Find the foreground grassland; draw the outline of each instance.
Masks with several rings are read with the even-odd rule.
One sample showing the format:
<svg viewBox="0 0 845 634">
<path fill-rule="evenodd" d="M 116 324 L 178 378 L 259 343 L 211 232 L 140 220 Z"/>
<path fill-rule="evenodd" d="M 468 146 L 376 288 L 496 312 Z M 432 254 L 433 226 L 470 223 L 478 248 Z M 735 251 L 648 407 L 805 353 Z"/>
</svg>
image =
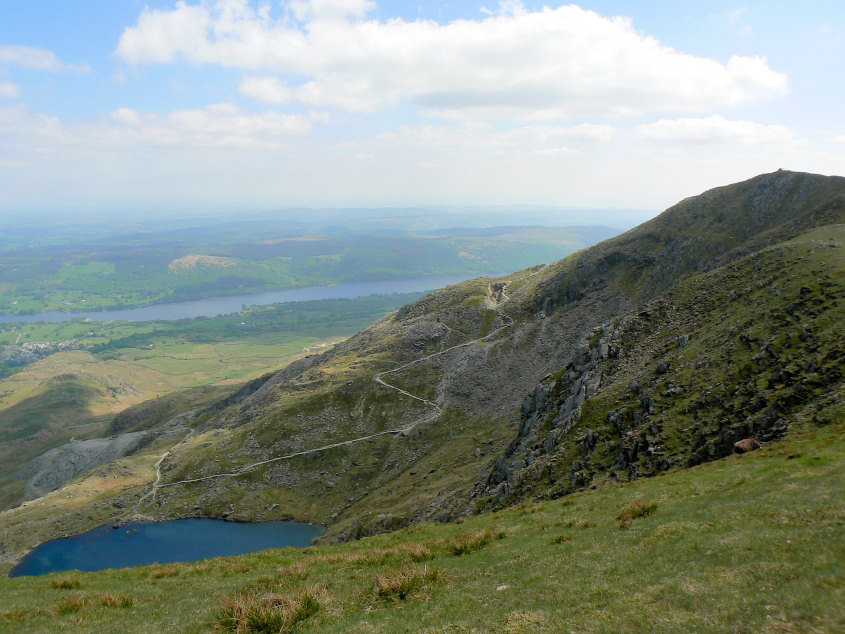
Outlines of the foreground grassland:
<svg viewBox="0 0 845 634">
<path fill-rule="evenodd" d="M 0 580 L 0 627 L 5 631 L 196 632 L 216 629 L 264 631 L 263 627 L 331 632 L 425 632 L 706 631 L 831 632 L 845 630 L 845 530 L 844 427 L 840 424 L 768 445 L 759 451 L 629 484 L 516 507 L 446 525 L 429 524 L 344 545 L 278 550 L 188 564 L 168 564 L 93 573 L 66 572 L 39 577 Z"/>
</svg>

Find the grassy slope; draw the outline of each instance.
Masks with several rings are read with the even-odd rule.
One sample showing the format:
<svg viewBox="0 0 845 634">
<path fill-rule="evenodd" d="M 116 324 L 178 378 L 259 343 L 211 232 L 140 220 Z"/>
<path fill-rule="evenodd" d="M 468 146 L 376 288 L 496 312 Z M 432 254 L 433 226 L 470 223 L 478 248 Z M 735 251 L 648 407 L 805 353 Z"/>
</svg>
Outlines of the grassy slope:
<svg viewBox="0 0 845 634">
<path fill-rule="evenodd" d="M 111 435 L 107 424 L 115 414 L 135 404 L 189 388 L 213 383 L 222 386 L 237 383 L 283 367 L 312 348 L 327 345 L 350 335 L 418 294 L 307 302 L 263 307 L 231 316 L 170 322 L 76 322 L 20 326 L 20 331 L 36 341 L 61 341 L 79 336 L 81 344 L 97 346 L 98 356 L 82 350 L 57 352 L 0 381 L 0 510 L 21 502 L 24 483 L 14 476 L 27 461 L 73 437 L 80 439 Z M 204 395 L 206 401 L 220 398 L 224 390 L 218 389 Z M 197 398 L 186 397 L 185 410 L 196 405 Z"/>
<path fill-rule="evenodd" d="M 534 632 L 539 631 L 840 631 L 844 628 L 845 494 L 845 428 L 837 425 L 772 444 L 755 453 L 731 457 L 692 469 L 541 503 L 531 503 L 449 525 L 423 525 L 345 545 L 267 551 L 239 557 L 93 573 L 60 573 L 47 576 L 0 580 L 3 602 L 0 623 L 5 631 L 203 631 L 214 625 L 226 597 L 244 590 L 254 598 L 274 593 L 294 599 L 309 591 L 320 605 L 299 627 L 323 632 L 466 631 Z M 620 528 L 616 516 L 634 500 L 656 503 L 652 513 L 632 520 L 630 528 Z M 411 586 L 403 598 L 389 596 L 391 576 L 404 569 Z M 453 554 L 459 540 L 476 551 L 461 555 Z M 375 582 L 381 581 L 383 599 L 372 595 Z M 414 566 L 425 566 L 428 576 L 414 575 Z"/>
<path fill-rule="evenodd" d="M 539 287 L 535 304 L 523 307 L 527 315 L 539 309 L 563 309 L 605 287 L 623 294 L 637 302 L 647 300 L 674 287 L 683 277 L 709 270 L 815 227 L 845 223 L 845 178 L 780 171 L 708 191 L 680 202 L 653 219 L 633 229 L 551 265 L 549 278 Z"/>
<path fill-rule="evenodd" d="M 793 429 L 839 421 L 843 415 L 843 373 L 845 354 L 841 332 L 845 294 L 845 225 L 817 228 L 704 275 L 692 277 L 634 314 L 617 320 L 620 336 L 612 341 L 620 355 L 602 363 L 600 392 L 585 401 L 572 427 L 549 451 L 545 441 L 573 382 L 567 375 L 572 365 L 554 374 L 547 386 L 551 397 L 538 414 L 536 442 L 511 446 L 511 463 L 533 451 L 538 459 L 512 479 L 512 495 L 563 494 L 608 478 L 623 481 L 674 467 L 686 467 L 727 455 L 735 441 L 748 437 L 773 439 Z M 593 337 L 591 349 L 597 349 L 598 334 Z M 680 335 L 689 339 L 683 346 L 677 342 Z M 584 444 L 588 433 L 594 440 Z"/>
</svg>

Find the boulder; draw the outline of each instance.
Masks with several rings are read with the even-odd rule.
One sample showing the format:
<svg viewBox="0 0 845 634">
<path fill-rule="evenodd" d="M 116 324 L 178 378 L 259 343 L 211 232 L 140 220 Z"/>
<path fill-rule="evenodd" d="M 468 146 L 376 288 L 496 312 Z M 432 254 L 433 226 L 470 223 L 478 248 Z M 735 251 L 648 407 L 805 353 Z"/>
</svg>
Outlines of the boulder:
<svg viewBox="0 0 845 634">
<path fill-rule="evenodd" d="M 751 438 L 747 438 L 734 443 L 734 453 L 740 454 L 752 451 L 761 448 L 761 444 L 755 439 Z"/>
</svg>

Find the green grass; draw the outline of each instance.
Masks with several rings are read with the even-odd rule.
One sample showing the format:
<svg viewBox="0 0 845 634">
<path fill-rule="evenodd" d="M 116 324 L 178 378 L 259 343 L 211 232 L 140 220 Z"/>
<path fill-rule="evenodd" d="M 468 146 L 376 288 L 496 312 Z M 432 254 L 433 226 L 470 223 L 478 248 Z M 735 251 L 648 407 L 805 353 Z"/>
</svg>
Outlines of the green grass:
<svg viewBox="0 0 845 634">
<path fill-rule="evenodd" d="M 267 243 L 267 228 L 235 231 L 226 236 L 198 227 L 176 245 L 171 234 L 148 234 L 130 239 L 116 237 L 89 244 L 38 247 L 0 252 L 0 269 L 4 274 L 0 286 L 0 314 L 15 314 L 55 310 L 74 312 L 164 303 L 254 292 L 371 280 L 407 279 L 416 277 L 484 274 L 493 271 L 516 270 L 570 253 L 614 232 L 605 229 L 551 228 L 516 228 L 490 234 L 456 231 L 456 236 L 443 233 L 416 235 L 405 222 L 405 234 L 386 237 L 359 235 L 342 238 L 317 237 L 306 240 L 283 240 Z M 225 257 L 225 266 L 210 265 L 208 259 L 193 266 L 170 265 L 187 255 Z"/>
<path fill-rule="evenodd" d="M 845 427 L 837 425 L 768 445 L 759 451 L 628 484 L 520 506 L 452 524 L 426 524 L 348 544 L 277 550 L 192 563 L 0 580 L 0 628 L 4 631 L 204 631 L 214 627 L 255 631 L 296 627 L 325 632 L 459 631 L 546 632 L 572 631 L 833 632 L 845 629 L 845 529 Z M 484 533 L 495 537 L 473 551 L 455 557 L 453 544 Z M 619 530 L 617 516 L 627 508 L 634 518 L 628 530 Z M 79 580 L 81 587 L 65 588 L 60 580 Z M 107 592 L 125 599 L 105 599 Z"/>
<path fill-rule="evenodd" d="M 543 475 L 525 478 L 511 490 L 514 496 L 559 495 L 610 480 L 623 481 L 698 464 L 732 453 L 734 442 L 743 438 L 774 440 L 791 430 L 832 423 L 842 419 L 843 340 L 841 335 L 842 303 L 845 299 L 845 258 L 840 247 L 828 246 L 845 242 L 845 224 L 814 229 L 790 240 L 736 260 L 731 265 L 684 280 L 676 288 L 617 321 L 621 334 L 616 343 L 621 352 L 601 365 L 601 390 L 582 404 L 579 416 L 570 430 L 556 441 L 553 454 L 543 451 L 532 467 Z M 551 375 L 556 382 L 534 447 L 542 446 L 572 382 L 566 376 L 571 366 Z M 588 431 L 595 440 L 589 447 L 583 443 Z M 597 346 L 597 336 L 587 337 L 586 343 Z"/>
<path fill-rule="evenodd" d="M 202 318 L 163 322 L 86 322 L 79 320 L 63 323 L 19 325 L 3 334 L 24 340 L 61 342 L 74 339 L 97 354 L 78 350 L 55 353 L 0 380 L 0 509 L 12 507 L 23 500 L 23 483 L 14 476 L 27 461 L 71 439 L 102 436 L 114 414 L 141 402 L 213 383 L 234 391 L 237 383 L 280 368 L 313 350 L 320 350 L 355 333 L 383 315 L 420 296 L 414 293 L 281 304 L 251 308 L 236 314 L 210 319 Z M 213 402 L 215 395 L 205 394 L 205 399 Z"/>
</svg>

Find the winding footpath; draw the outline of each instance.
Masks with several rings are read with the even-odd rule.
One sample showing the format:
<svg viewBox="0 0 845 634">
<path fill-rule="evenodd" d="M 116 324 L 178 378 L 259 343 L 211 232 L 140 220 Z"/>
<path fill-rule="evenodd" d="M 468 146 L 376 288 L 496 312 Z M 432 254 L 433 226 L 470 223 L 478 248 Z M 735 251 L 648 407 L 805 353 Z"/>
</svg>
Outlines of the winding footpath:
<svg viewBox="0 0 845 634">
<path fill-rule="evenodd" d="M 160 485 L 161 477 L 161 465 L 166 458 L 179 446 L 186 442 L 194 434 L 194 430 L 192 428 L 187 435 L 163 454 L 155 464 L 155 468 L 156 478 L 152 486 L 152 490 L 140 498 L 137 502 L 135 508 L 136 511 L 145 498 L 149 497 L 153 501 L 159 487 L 164 485 Z"/>
<path fill-rule="evenodd" d="M 153 501 L 158 490 L 166 487 L 208 481 L 222 478 L 237 477 L 261 466 L 302 456 L 321 452 L 388 435 L 407 436 L 414 428 L 439 416 L 443 409 L 433 401 L 413 394 L 384 380 L 384 376 L 401 371 L 414 365 L 448 353 L 459 348 L 466 347 L 488 340 L 514 323 L 513 319 L 499 308 L 510 299 L 507 293 L 510 282 L 504 282 L 494 291 L 492 283 L 487 285 L 488 294 L 485 300 L 485 305 L 488 309 L 493 310 L 501 317 L 504 324 L 486 335 L 445 349 L 378 373 L 372 378 L 379 385 L 422 403 L 431 408 L 430 412 L 404 427 L 391 429 L 277 457 L 249 464 L 234 471 L 165 483 L 161 483 L 161 464 L 176 448 L 190 438 L 192 432 L 160 457 L 156 465 L 156 478 L 151 490 L 138 501 L 135 508 L 139 507 L 142 501 L 148 498 Z M 520 279 L 526 279 L 546 269 L 547 265 Z M 497 293 L 501 299 L 496 298 Z M 446 325 L 449 330 L 454 330 Z"/>
</svg>

